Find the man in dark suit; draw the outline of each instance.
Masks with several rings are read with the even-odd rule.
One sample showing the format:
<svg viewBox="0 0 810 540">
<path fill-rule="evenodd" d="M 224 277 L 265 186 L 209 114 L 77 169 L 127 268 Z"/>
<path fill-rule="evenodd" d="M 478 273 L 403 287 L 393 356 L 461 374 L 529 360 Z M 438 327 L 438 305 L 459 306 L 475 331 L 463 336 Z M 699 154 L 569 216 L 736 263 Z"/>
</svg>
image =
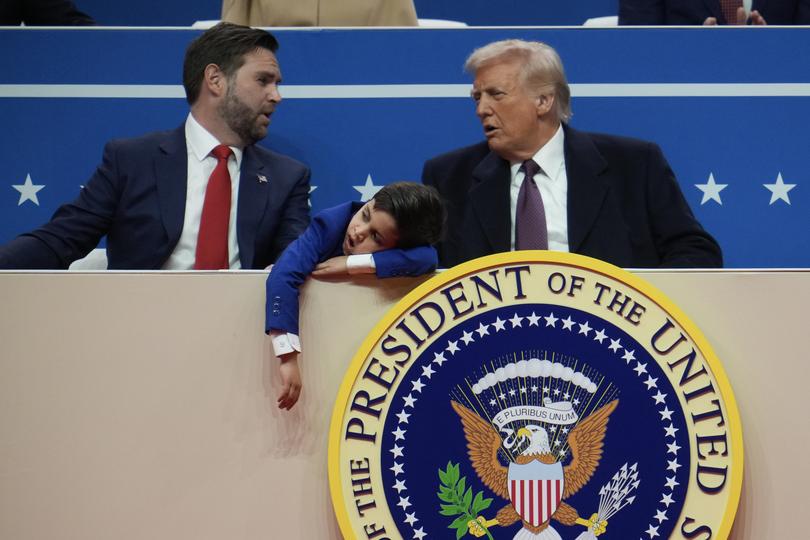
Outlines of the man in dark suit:
<svg viewBox="0 0 810 540">
<path fill-rule="evenodd" d="M 517 249 L 549 249 L 584 254 L 624 267 L 717 267 L 723 265 L 719 246 L 695 219 L 660 149 L 652 143 L 627 138 L 576 131 L 565 123 L 570 117 L 570 92 L 558 54 L 550 46 L 537 42 L 510 40 L 488 44 L 472 53 L 464 68 L 475 76 L 472 95 L 487 141 L 433 158 L 424 165 L 423 182 L 436 187 L 446 200 L 448 207 L 447 239 L 439 245 L 440 263 L 449 267 L 480 256 Z"/>
<path fill-rule="evenodd" d="M 286 246 L 303 231 L 308 223 L 309 168 L 294 160 L 255 145 L 266 135 L 271 115 L 281 99 L 277 88 L 282 76 L 274 53 L 278 46 L 274 37 L 265 31 L 224 23 L 205 32 L 187 48 L 183 71 L 183 82 L 191 109 L 184 125 L 172 131 L 153 133 L 134 139 L 113 141 L 105 146 L 103 161 L 76 200 L 59 208 L 49 223 L 0 247 L 0 268 L 66 268 L 75 260 L 85 256 L 106 234 L 109 269 L 176 269 L 263 268 L 274 262 Z"/>
<path fill-rule="evenodd" d="M 746 13 L 743 7 L 732 8 L 730 12 L 723 9 L 720 0 L 619 0 L 619 25 L 733 25 L 738 24 L 769 25 L 810 25 L 810 0 L 753 0 L 750 13 Z M 737 5 L 742 6 L 742 0 Z"/>
</svg>

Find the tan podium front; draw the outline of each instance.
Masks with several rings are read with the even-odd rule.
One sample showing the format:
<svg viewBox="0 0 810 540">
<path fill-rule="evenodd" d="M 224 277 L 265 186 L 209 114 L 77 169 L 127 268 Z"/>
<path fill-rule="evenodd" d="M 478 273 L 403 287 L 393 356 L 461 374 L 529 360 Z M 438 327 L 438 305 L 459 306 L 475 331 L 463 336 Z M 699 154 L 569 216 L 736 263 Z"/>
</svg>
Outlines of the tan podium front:
<svg viewBox="0 0 810 540">
<path fill-rule="evenodd" d="M 327 478 L 327 432 L 334 399 L 348 362 L 376 321 L 421 279 L 309 281 L 302 294 L 302 323 L 304 392 L 299 405 L 289 413 L 275 407 L 279 388 L 277 362 L 263 333 L 265 272 L 180 273 L 0 273 L 0 538 L 9 540 L 306 539 L 341 538 L 331 507 Z M 727 372 L 739 403 L 745 438 L 745 477 L 741 504 L 731 539 L 795 539 L 808 537 L 803 517 L 810 472 L 805 450 L 810 446 L 810 425 L 806 413 L 809 335 L 805 310 L 810 298 L 810 271 L 637 272 L 671 297 L 706 334 Z"/>
</svg>

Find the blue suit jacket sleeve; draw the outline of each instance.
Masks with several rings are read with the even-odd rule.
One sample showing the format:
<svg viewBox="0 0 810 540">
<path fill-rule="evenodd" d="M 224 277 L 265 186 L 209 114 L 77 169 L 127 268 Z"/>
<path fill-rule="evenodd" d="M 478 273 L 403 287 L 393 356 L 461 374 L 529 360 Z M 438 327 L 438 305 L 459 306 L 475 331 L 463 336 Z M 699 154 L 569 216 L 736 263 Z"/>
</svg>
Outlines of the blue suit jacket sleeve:
<svg viewBox="0 0 810 540">
<path fill-rule="evenodd" d="M 301 236 L 290 244 L 273 267 L 266 281 L 266 318 L 265 331 L 278 330 L 297 334 L 299 330 L 299 289 L 318 263 L 338 253 L 347 226 L 355 209 L 350 202 L 320 212 Z M 401 276 L 414 276 L 426 273 L 435 269 L 437 265 L 437 254 L 435 248 L 428 246 L 421 246 L 409 249 L 394 249 L 373 253 L 377 276 L 381 278 Z"/>
<path fill-rule="evenodd" d="M 119 176 L 116 170 L 116 156 L 118 144 L 115 140 L 105 145 L 102 163 L 74 201 L 58 208 L 49 222 L 36 230 L 23 234 L 6 244 L 0 247 L 0 268 L 15 269 L 67 269 L 72 262 L 85 256 L 94 248 L 108 231 L 114 218 L 120 196 Z"/>
<path fill-rule="evenodd" d="M 275 329 L 298 334 L 299 288 L 318 263 L 335 250 L 339 245 L 350 217 L 350 203 L 323 211 L 316 215 L 300 237 L 290 243 L 275 263 L 266 282 L 266 317 L 265 332 Z"/>
<path fill-rule="evenodd" d="M 438 257 L 436 249 L 431 246 L 420 246 L 409 249 L 392 249 L 373 253 L 377 277 L 382 278 L 409 276 L 416 276 L 432 272 L 438 266 Z"/>
</svg>

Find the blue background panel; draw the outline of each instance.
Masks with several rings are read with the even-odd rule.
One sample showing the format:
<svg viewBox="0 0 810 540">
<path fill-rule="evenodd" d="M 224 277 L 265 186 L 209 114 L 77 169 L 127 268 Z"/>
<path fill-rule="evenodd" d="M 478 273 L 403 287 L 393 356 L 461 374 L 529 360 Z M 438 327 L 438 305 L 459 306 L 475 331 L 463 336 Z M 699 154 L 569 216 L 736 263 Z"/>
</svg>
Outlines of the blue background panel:
<svg viewBox="0 0 810 540">
<path fill-rule="evenodd" d="M 468 84 L 471 80 L 461 67 L 474 48 L 499 39 L 517 38 L 544 41 L 555 47 L 562 58 L 570 84 L 621 83 L 810 83 L 810 56 L 801 53 L 810 47 L 808 28 L 673 28 L 625 28 L 409 29 L 346 29 L 272 30 L 280 42 L 279 56 L 285 84 L 306 85 L 351 84 Z M 11 52 L 0 56 L 0 84 L 181 84 L 182 61 L 186 45 L 202 31 L 187 29 L 79 29 L 49 30 L 30 28 L 0 29 L 0 50 Z"/>
<path fill-rule="evenodd" d="M 375 185 L 420 177 L 423 161 L 442 152 L 483 140 L 472 102 L 462 91 L 457 98 L 291 98 L 303 84 L 336 94 L 346 85 L 470 84 L 460 67 L 473 46 L 512 36 L 545 39 L 558 47 L 573 85 L 612 83 L 620 91 L 573 99 L 573 127 L 655 141 L 662 147 L 695 214 L 720 241 L 728 267 L 810 267 L 810 153 L 808 149 L 810 117 L 810 58 L 795 53 L 810 42 L 810 28 L 757 29 L 748 33 L 694 29 L 531 29 L 279 31 L 286 97 L 274 115 L 268 138 L 261 143 L 311 165 L 314 211 L 361 196 L 358 190 L 370 175 Z M 184 99 L 9 97 L 7 85 L 53 84 L 172 85 L 179 91 L 182 56 L 187 43 L 199 32 L 187 30 L 14 30 L 0 30 L 0 48 L 14 53 L 0 56 L 0 116 L 3 126 L 0 137 L 0 243 L 45 222 L 59 205 L 73 198 L 99 162 L 106 140 L 180 126 L 188 110 Z M 683 96 L 665 89 L 653 97 L 633 96 L 633 83 L 655 84 L 724 83 L 727 97 Z M 792 83 L 801 95 L 753 97 L 735 82 L 765 85 Z M 27 201 L 19 205 L 19 193 L 11 186 L 22 184 L 30 173 L 33 184 L 46 185 L 38 194 L 39 206 Z M 787 201 L 770 202 L 771 194 L 762 184 L 773 184 L 780 173 L 785 184 L 795 184 Z M 706 184 L 711 173 L 718 184 L 728 184 L 720 194 L 722 202 L 705 201 L 696 184 Z M 732 50 L 738 54 L 725 62 L 717 54 Z"/>
</svg>

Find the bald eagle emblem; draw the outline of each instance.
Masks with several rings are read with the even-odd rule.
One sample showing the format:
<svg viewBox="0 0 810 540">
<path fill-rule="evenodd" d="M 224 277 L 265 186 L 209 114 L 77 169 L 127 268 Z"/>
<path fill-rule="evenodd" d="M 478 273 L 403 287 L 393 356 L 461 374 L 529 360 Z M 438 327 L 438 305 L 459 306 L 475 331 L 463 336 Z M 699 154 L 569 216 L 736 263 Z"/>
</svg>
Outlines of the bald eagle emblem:
<svg viewBox="0 0 810 540">
<path fill-rule="evenodd" d="M 584 519 L 565 500 L 583 488 L 589 481 L 599 465 L 603 451 L 603 443 L 609 418 L 618 405 L 618 399 L 614 399 L 580 420 L 566 437 L 571 453 L 571 461 L 565 467 L 552 450 L 546 428 L 534 423 L 528 424 L 513 433 L 508 429 L 500 431 L 510 436 L 503 440 L 497 429 L 473 411 L 452 399 L 451 406 L 461 419 L 470 461 L 480 480 L 496 494 L 510 502 L 500 509 L 493 519 L 488 520 L 481 516 L 467 524 L 470 534 L 477 537 L 488 535 L 488 529 L 495 526 L 509 526 L 521 520 L 523 528 L 514 536 L 514 540 L 562 540 L 551 524 L 552 520 L 571 526 L 579 524 L 589 529 L 586 538 L 600 535 L 606 531 L 607 520 L 600 504 L 600 511 Z M 508 467 L 502 466 L 497 453 L 510 446 L 513 451 L 503 452 L 511 457 Z M 566 404 L 546 402 L 548 408 L 562 410 Z M 608 489 L 603 486 L 600 495 Z"/>
</svg>

